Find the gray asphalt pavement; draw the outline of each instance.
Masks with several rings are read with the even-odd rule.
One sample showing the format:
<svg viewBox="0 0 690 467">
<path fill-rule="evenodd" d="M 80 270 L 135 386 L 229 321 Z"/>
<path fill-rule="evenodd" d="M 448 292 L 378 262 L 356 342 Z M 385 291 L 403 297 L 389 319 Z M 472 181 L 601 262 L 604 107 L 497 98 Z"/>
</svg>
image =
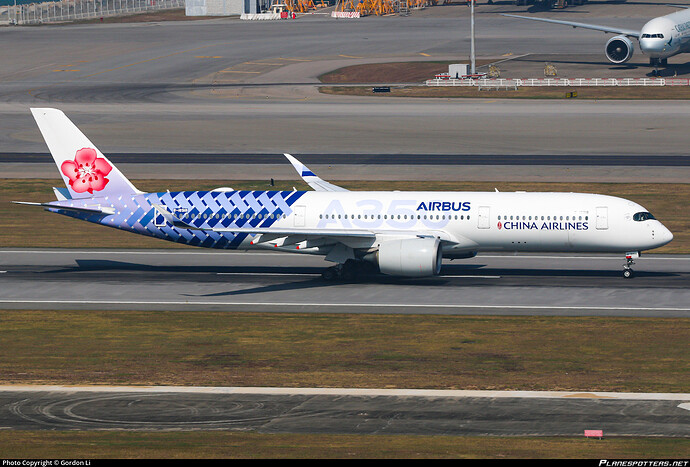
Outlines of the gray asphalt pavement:
<svg viewBox="0 0 690 467">
<path fill-rule="evenodd" d="M 145 24 L 99 24 L 0 29 L 4 46 L 0 51 L 0 146 L 3 152 L 45 152 L 45 147 L 27 109 L 31 106 L 55 106 L 64 110 L 105 153 L 188 153 L 405 154 L 560 155 L 643 156 L 652 160 L 657 155 L 685 155 L 688 106 L 676 101 L 515 101 L 487 98 L 471 100 L 362 98 L 322 95 L 313 87 L 293 83 L 316 83 L 319 74 L 350 64 L 410 60 L 465 60 L 469 50 L 468 9 L 460 4 L 417 11 L 408 17 L 369 17 L 356 21 L 339 21 L 316 15 L 291 22 L 245 22 L 233 19 Z M 501 60 L 505 74 L 543 74 L 543 61 L 552 60 L 565 75 L 580 71 L 587 77 L 615 75 L 647 76 L 646 58 L 637 54 L 630 68 L 603 63 L 603 45 L 608 36 L 597 32 L 500 17 L 499 12 L 534 14 L 639 28 L 648 18 L 674 10 L 655 1 L 620 4 L 599 2 L 541 14 L 505 2 L 477 8 L 478 57 Z M 650 180 L 669 181 L 666 173 L 648 170 L 643 175 Z M 685 167 L 676 172 L 679 179 L 690 176 Z M 565 177 L 565 170 L 555 174 L 545 171 L 545 177 Z M 672 63 L 683 64 L 685 56 L 678 56 Z"/>
<path fill-rule="evenodd" d="M 328 283 L 319 276 L 328 264 L 320 257 L 279 253 L 210 252 L 201 250 L 0 250 L 0 307 L 23 309 L 105 309 L 196 310 L 364 313 L 411 313 L 508 315 L 690 317 L 690 258 L 683 256 L 644 256 L 636 262 L 634 279 L 622 279 L 623 257 L 582 255 L 535 255 L 485 254 L 475 258 L 444 263 L 441 276 L 418 279 L 403 279 L 380 275 L 355 283 Z"/>
<path fill-rule="evenodd" d="M 127 388 L 96 388 L 39 388 L 30 389 L 3 387 L 0 391 L 0 427 L 27 430 L 132 430 L 138 431 L 249 430 L 261 433 L 381 434 L 479 436 L 583 436 L 585 430 L 602 430 L 604 436 L 641 436 L 690 437 L 688 394 L 635 395 L 566 393 L 524 393 L 467 391 L 466 395 L 455 395 L 465 391 L 428 391 L 434 395 L 423 395 L 426 391 L 330 390 L 251 388 Z"/>
</svg>

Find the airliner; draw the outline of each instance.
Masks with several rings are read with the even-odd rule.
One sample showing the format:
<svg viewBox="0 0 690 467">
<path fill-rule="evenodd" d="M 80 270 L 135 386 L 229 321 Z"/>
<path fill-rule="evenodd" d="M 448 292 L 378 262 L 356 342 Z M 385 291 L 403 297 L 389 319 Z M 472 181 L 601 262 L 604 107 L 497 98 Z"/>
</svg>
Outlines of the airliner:
<svg viewBox="0 0 690 467">
<path fill-rule="evenodd" d="M 633 56 L 634 46 L 630 38 L 637 39 L 641 51 L 649 57 L 649 64 L 657 69 L 659 65 L 666 66 L 668 58 L 677 54 L 690 52 L 690 8 L 683 6 L 672 5 L 684 10 L 651 19 L 639 31 L 584 23 L 542 18 L 505 14 L 503 16 L 539 21 L 601 31 L 618 35 L 608 40 L 605 46 L 605 54 L 608 60 L 615 64 L 625 63 Z"/>
<path fill-rule="evenodd" d="M 66 186 L 53 188 L 58 200 L 43 203 L 15 202 L 42 207 L 47 211 L 114 228 L 187 245 L 216 249 L 269 250 L 325 256 L 325 260 L 336 264 L 323 272 L 325 280 L 352 280 L 365 274 L 379 273 L 404 277 L 423 277 L 441 274 L 442 258 L 455 259 L 471 258 L 479 252 L 494 251 L 521 252 L 605 252 L 625 254 L 624 277 L 633 277 L 631 266 L 642 251 L 659 247 L 673 240 L 673 234 L 647 210 L 635 202 L 607 195 L 578 193 L 491 192 L 461 192 L 351 191 L 323 180 L 293 156 L 284 154 L 312 191 L 258 191 L 236 190 L 226 187 L 213 190 L 148 193 L 138 190 L 59 109 L 33 108 L 32 113 Z"/>
</svg>

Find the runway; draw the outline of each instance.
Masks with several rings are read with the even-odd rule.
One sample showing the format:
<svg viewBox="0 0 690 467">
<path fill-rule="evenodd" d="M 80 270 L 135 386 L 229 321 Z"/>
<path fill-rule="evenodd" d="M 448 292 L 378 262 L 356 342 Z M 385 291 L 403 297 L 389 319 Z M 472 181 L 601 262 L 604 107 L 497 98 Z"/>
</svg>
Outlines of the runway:
<svg viewBox="0 0 690 467">
<path fill-rule="evenodd" d="M 468 391 L 318 389 L 149 387 L 20 387 L 0 386 L 0 429 L 43 430 L 114 430 L 147 431 L 238 430 L 265 433 L 385 434 L 468 436 L 584 436 L 584 430 L 602 430 L 604 436 L 639 436 L 690 437 L 690 394 L 647 394 Z"/>
<path fill-rule="evenodd" d="M 685 256 L 645 255 L 637 261 L 635 279 L 627 280 L 621 277 L 623 259 L 613 256 L 595 256 L 486 254 L 467 260 L 445 261 L 441 276 L 418 279 L 403 279 L 379 275 L 358 283 L 336 283 L 324 281 L 319 275 L 329 264 L 319 257 L 278 253 L 257 253 L 180 250 L 6 250 L 0 250 L 0 306 L 14 309 L 197 310 L 280 312 L 386 313 L 430 314 L 675 317 L 690 317 L 690 258 Z"/>
<path fill-rule="evenodd" d="M 601 180 L 678 182 L 689 178 L 688 164 L 676 165 L 675 174 L 651 165 L 672 166 L 662 156 L 686 157 L 688 108 L 675 101 L 496 100 L 489 94 L 481 99 L 396 99 L 323 95 L 315 89 L 320 74 L 353 64 L 399 61 L 466 61 L 469 50 L 468 8 L 460 4 L 416 11 L 408 17 L 364 18 L 360 21 L 336 21 L 323 17 L 305 17 L 292 22 L 254 22 L 229 19 L 145 24 L 103 24 L 5 28 L 0 59 L 5 66 L 0 74 L 0 143 L 4 152 L 45 153 L 45 146 L 27 108 L 31 106 L 54 106 L 64 110 L 105 154 L 186 154 L 188 164 L 199 163 L 194 154 L 323 154 L 322 165 L 331 164 L 329 156 L 356 154 L 390 156 L 421 155 L 481 155 L 475 166 L 484 168 L 453 175 L 470 178 L 503 179 L 506 170 L 495 157 L 562 156 L 564 165 L 556 171 L 548 161 L 532 170 L 546 181 L 568 177 L 590 181 L 597 177 L 589 173 L 569 173 L 568 167 L 580 167 L 579 159 L 597 155 L 596 167 L 603 167 Z M 596 32 L 505 18 L 498 13 L 525 13 L 522 8 L 506 4 L 480 5 L 477 20 L 478 57 L 482 60 L 501 60 L 504 71 L 522 77 L 526 65 L 530 74 L 543 75 L 543 61 L 557 62 L 562 75 L 647 75 L 646 57 L 636 54 L 629 68 L 604 63 L 603 50 L 606 36 Z M 641 26 L 650 17 L 675 10 L 654 0 L 643 4 L 590 4 L 548 14 L 632 28 Z M 641 156 L 648 170 L 639 170 L 636 157 L 623 164 L 627 156 Z M 2 162 L 2 173 L 17 174 L 20 169 Z M 442 172 L 443 166 L 426 163 L 425 167 Z M 530 173 L 517 171 L 515 178 L 530 178 Z M 396 168 L 391 178 L 407 175 Z M 671 60 L 684 64 L 683 56 Z"/>
</svg>

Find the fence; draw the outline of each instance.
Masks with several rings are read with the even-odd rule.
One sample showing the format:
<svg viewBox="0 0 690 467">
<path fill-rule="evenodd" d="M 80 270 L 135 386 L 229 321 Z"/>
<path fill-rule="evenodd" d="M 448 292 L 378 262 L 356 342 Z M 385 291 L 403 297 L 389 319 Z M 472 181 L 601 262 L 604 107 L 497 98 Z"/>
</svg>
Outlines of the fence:
<svg viewBox="0 0 690 467">
<path fill-rule="evenodd" d="M 561 79 L 434 79 L 425 81 L 427 86 L 475 86 L 488 88 L 495 87 L 508 87 L 567 86 L 571 87 L 602 86 L 686 86 L 690 85 L 690 79 L 674 78 L 589 78 L 566 79 Z"/>
<path fill-rule="evenodd" d="M 0 7 L 0 24 L 13 24 L 17 25 L 36 24 L 84 19 L 118 16 L 140 12 L 180 8 L 184 8 L 186 0 L 60 0 L 62 1 L 36 3 L 20 5 L 13 5 Z"/>
</svg>

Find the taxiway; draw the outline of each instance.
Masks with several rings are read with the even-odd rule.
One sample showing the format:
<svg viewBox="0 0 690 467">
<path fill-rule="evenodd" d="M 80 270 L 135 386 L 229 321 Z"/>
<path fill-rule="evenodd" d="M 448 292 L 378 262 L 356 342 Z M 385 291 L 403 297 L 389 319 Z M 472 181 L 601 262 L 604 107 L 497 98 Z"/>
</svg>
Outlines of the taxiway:
<svg viewBox="0 0 690 467">
<path fill-rule="evenodd" d="M 340 389 L 146 387 L 98 387 L 0 386 L 0 428 L 31 430 L 134 430 L 138 431 L 249 430 L 261 433 L 382 434 L 477 436 L 582 436 L 585 430 L 602 430 L 605 436 L 647 436 L 690 437 L 688 394 L 630 394 L 608 393 L 392 390 Z"/>
<path fill-rule="evenodd" d="M 645 255 L 637 261 L 634 280 L 621 277 L 623 259 L 615 256 L 581 255 L 537 255 L 485 254 L 475 258 L 444 263 L 441 276 L 417 279 L 403 279 L 379 275 L 357 283 L 334 283 L 323 280 L 319 274 L 330 264 L 319 257 L 281 253 L 174 250 L 7 250 L 0 250 L 0 306 L 7 308 L 42 309 L 113 309 L 371 313 L 428 313 L 447 314 L 678 317 L 690 317 L 690 258 L 683 256 Z"/>
</svg>

